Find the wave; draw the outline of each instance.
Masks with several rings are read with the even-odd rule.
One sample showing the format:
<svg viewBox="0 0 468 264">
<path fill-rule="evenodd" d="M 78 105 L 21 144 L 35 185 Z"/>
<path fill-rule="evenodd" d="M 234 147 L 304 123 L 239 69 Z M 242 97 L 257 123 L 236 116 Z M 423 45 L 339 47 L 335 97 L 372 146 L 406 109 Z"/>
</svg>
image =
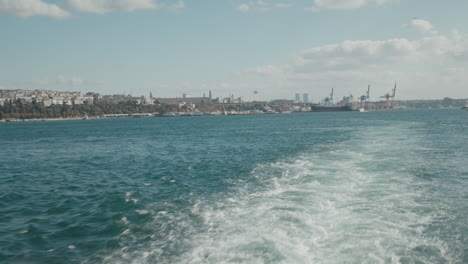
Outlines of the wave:
<svg viewBox="0 0 468 264">
<path fill-rule="evenodd" d="M 382 127 L 370 127 L 356 130 L 353 139 L 329 145 L 314 145 L 310 151 L 272 163 L 258 165 L 252 172 L 249 180 L 239 180 L 234 190 L 208 200 L 198 199 L 186 210 L 179 210 L 175 205 L 167 204 L 163 207 L 148 206 L 137 213 L 152 219 L 143 227 L 131 226 L 127 219 L 121 220 L 129 227 L 122 235 L 122 247 L 103 258 L 103 262 L 114 263 L 339 263 L 461 263 L 462 253 L 454 250 L 446 237 L 433 227 L 442 215 L 446 220 L 451 218 L 444 203 L 431 197 L 430 188 L 431 182 L 420 178 L 415 171 L 421 170 L 425 164 L 424 149 L 421 136 L 413 129 L 399 123 Z M 141 228 L 148 234 L 142 238 Z M 130 193 L 126 199 L 131 200 Z"/>
</svg>

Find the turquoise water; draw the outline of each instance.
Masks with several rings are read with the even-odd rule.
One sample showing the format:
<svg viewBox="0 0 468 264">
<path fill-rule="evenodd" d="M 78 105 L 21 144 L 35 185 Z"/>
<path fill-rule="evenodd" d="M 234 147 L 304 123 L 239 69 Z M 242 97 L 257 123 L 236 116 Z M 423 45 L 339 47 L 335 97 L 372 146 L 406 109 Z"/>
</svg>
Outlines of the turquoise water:
<svg viewBox="0 0 468 264">
<path fill-rule="evenodd" d="M 5 263 L 468 263 L 468 111 L 454 110 L 387 111 L 362 113 L 313 113 L 242 116 L 210 116 L 183 118 L 122 119 L 25 123 L 0 123 L 0 262 Z"/>
</svg>

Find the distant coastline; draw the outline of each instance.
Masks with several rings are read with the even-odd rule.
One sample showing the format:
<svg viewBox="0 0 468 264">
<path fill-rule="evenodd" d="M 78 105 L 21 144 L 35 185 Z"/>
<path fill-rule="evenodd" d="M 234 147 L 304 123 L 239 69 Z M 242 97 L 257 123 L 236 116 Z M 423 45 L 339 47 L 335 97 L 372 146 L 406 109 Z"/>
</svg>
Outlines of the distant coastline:
<svg viewBox="0 0 468 264">
<path fill-rule="evenodd" d="M 209 96 L 197 97 L 189 97 L 185 92 L 181 98 L 170 98 L 138 97 L 122 95 L 108 95 L 102 96 L 95 93 L 63 92 L 40 90 L 31 91 L 21 90 L 0 90 L 0 122 L 36 121 L 56 121 L 104 118 L 149 117 L 170 117 L 181 116 L 266 114 L 304 112 L 314 112 L 314 108 L 329 106 L 341 107 L 346 106 L 355 111 L 362 109 L 367 111 L 386 110 L 432 108 L 461 108 L 465 106 L 466 99 L 454 99 L 446 97 L 439 100 L 392 100 L 391 104 L 383 99 L 376 101 L 358 101 L 351 96 L 336 103 L 325 102 L 313 103 L 309 102 L 308 95 L 302 100 L 296 95 L 296 100 L 280 99 L 269 101 L 244 101 L 241 97 L 235 98 L 231 96 L 227 98 L 213 97 L 209 90 Z"/>
<path fill-rule="evenodd" d="M 100 116 L 79 116 L 69 117 L 47 118 L 26 118 L 22 119 L 18 118 L 14 119 L 0 119 L 0 123 L 15 122 L 41 122 L 70 121 L 87 120 L 110 119 L 135 118 L 160 118 L 183 117 L 208 116 L 216 116 L 247 115 L 270 114 L 287 114 L 298 113 L 301 111 L 295 112 L 288 111 L 280 112 L 242 111 L 238 112 L 234 111 L 227 112 L 208 112 L 204 113 L 184 112 L 168 112 L 163 114 L 155 113 L 127 114 L 111 114 Z M 427 108 L 404 108 L 385 110 L 387 109 L 373 110 L 369 110 L 369 112 L 382 111 L 415 110 L 420 109 L 461 109 L 456 107 L 438 108 L 433 108 L 429 107 Z M 302 111 L 305 112 L 316 113 L 318 112 L 307 111 Z M 462 109 L 468 109 L 468 108 L 464 107 Z"/>
</svg>

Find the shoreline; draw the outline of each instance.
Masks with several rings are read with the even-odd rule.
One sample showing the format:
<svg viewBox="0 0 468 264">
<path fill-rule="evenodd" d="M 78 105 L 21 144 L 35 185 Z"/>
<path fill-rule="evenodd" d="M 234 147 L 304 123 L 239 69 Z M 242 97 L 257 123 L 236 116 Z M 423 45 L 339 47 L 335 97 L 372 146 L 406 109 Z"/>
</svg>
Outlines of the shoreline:
<svg viewBox="0 0 468 264">
<path fill-rule="evenodd" d="M 98 119 L 108 119 L 131 118 L 147 118 L 170 117 L 185 117 L 208 116 L 217 116 L 240 115 L 251 115 L 268 114 L 266 115 L 275 114 L 280 114 L 303 113 L 322 113 L 318 111 L 302 111 L 296 112 L 286 111 L 284 112 L 232 112 L 234 113 L 228 112 L 224 114 L 205 114 L 181 113 L 165 114 L 161 115 L 157 115 L 145 113 L 141 114 L 109 114 L 101 116 L 96 116 L 88 117 L 90 116 L 76 117 L 59 118 L 23 119 L 0 119 L 0 123 L 19 122 L 38 122 L 61 121 L 91 120 Z M 389 111 L 408 110 L 417 110 L 417 108 L 408 108 L 404 109 L 371 109 L 364 111 L 367 112 Z M 354 111 L 334 111 L 337 112 L 360 112 L 356 110 Z M 419 108 L 422 109 L 436 109 L 434 108 Z M 459 108 L 448 108 L 451 109 L 461 109 Z M 464 109 L 468 110 L 465 106 L 462 110 Z M 443 108 L 436 108 L 439 109 L 445 109 Z"/>
<path fill-rule="evenodd" d="M 81 117 L 71 117 L 69 118 L 52 118 L 34 119 L 13 119 L 9 120 L 5 119 L 0 119 L 0 122 L 36 122 L 55 121 L 61 121 L 78 120 L 82 120 L 85 118 Z"/>
</svg>

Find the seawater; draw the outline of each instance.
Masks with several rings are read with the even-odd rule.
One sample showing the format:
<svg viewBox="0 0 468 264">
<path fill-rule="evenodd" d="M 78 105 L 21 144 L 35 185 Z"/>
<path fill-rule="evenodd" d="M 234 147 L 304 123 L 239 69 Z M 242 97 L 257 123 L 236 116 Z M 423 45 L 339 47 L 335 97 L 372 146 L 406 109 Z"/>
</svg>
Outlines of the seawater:
<svg viewBox="0 0 468 264">
<path fill-rule="evenodd" d="M 54 122 L 0 123 L 0 263 L 468 263 L 468 112 L 457 109 L 444 110 L 426 110 L 336 113 L 307 113 L 270 115 L 90 120 Z"/>
</svg>

